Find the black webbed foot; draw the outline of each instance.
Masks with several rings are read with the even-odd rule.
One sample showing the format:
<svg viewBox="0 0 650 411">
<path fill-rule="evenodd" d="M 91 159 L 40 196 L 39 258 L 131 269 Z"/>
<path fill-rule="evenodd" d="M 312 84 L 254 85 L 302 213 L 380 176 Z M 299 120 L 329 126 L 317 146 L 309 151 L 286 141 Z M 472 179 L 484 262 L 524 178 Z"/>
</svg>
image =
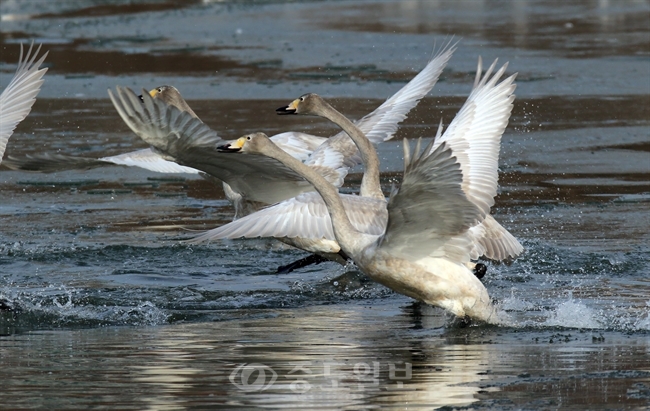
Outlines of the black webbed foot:
<svg viewBox="0 0 650 411">
<path fill-rule="evenodd" d="M 479 279 L 482 279 L 485 275 L 487 271 L 487 267 L 486 265 L 481 263 L 477 263 L 474 268 L 473 272 L 475 276 Z"/>
</svg>

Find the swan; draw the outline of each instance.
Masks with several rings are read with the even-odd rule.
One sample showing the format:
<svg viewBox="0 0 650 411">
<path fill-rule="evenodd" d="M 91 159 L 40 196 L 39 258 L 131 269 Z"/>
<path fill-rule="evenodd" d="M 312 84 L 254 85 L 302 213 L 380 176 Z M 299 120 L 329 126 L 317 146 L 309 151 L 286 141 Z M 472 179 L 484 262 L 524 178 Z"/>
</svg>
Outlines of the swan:
<svg viewBox="0 0 650 411">
<path fill-rule="evenodd" d="M 446 141 L 454 149 L 466 179 L 463 188 L 471 200 L 477 202 L 487 217 L 468 230 L 472 240 L 471 259 L 475 260 L 482 256 L 495 261 L 516 258 L 523 250 L 521 244 L 488 213 L 494 201 L 490 195 L 482 195 L 483 186 L 489 187 L 489 193 L 496 192 L 496 180 L 484 179 L 481 174 L 497 176 L 498 158 L 501 136 L 507 124 L 512 107 L 515 74 L 496 85 L 507 68 L 506 64 L 490 78 L 497 64 L 496 60 L 481 79 L 482 62 L 479 58 L 477 74 L 472 93 L 445 133 L 438 141 Z M 335 252 L 337 246 L 325 204 L 317 193 L 309 192 L 292 198 L 225 225 L 208 231 L 194 238 L 191 242 L 221 239 L 272 237 L 286 240 L 308 238 L 325 249 L 325 245 L 329 245 L 329 253 Z M 362 180 L 359 196 L 340 195 L 351 222 L 357 230 L 370 234 L 381 234 L 385 229 L 388 217 L 387 204 L 379 183 L 379 162 L 369 160 L 375 150 L 358 128 L 316 94 L 308 94 L 277 110 L 281 114 L 308 114 L 322 116 L 334 122 L 345 130 L 358 145 L 366 168 Z M 241 139 L 230 146 L 235 150 L 245 141 Z M 319 252 L 312 247 L 311 252 Z"/>
<path fill-rule="evenodd" d="M 217 134 L 190 115 L 143 92 L 141 103 L 132 91 L 118 87 L 115 95 L 109 90 L 109 95 L 121 117 L 138 136 L 154 147 L 166 158 L 200 170 L 221 180 L 228 185 L 224 190 L 236 207 L 235 220 L 264 207 L 315 190 L 304 178 L 276 162 L 262 161 L 241 156 L 234 161 L 231 156 L 224 157 L 214 150 L 215 145 L 224 144 Z M 455 50 L 455 46 L 449 43 L 437 52 L 422 71 L 399 91 L 373 112 L 355 123 L 375 144 L 393 137 L 399 122 L 403 120 L 408 112 L 432 87 Z M 305 162 L 316 168 L 332 183 L 340 187 L 350 167 L 355 166 L 359 161 L 357 148 L 345 133 L 342 132 L 328 139 L 309 155 Z M 334 240 L 293 237 L 280 240 L 302 249 L 345 264 L 347 258 L 338 255 L 340 248 Z M 376 224 L 373 217 L 364 221 L 363 231 L 383 230 L 381 224 Z M 287 272 L 303 264 L 280 267 L 280 272 Z"/>
<path fill-rule="evenodd" d="M 188 151 L 167 152 L 171 147 L 163 143 L 162 147 L 154 146 L 156 150 L 147 149 L 99 159 L 81 159 L 75 162 L 74 157 L 55 154 L 35 155 L 25 159 L 12 158 L 8 166 L 15 169 L 54 171 L 78 166 L 84 168 L 99 166 L 109 163 L 140 166 L 155 171 L 176 172 L 204 172 L 225 182 L 224 192 L 235 208 L 235 219 L 246 215 L 265 207 L 314 189 L 305 180 L 282 167 L 274 171 L 274 164 L 267 164 L 265 170 L 257 164 L 238 164 L 228 168 L 228 164 L 210 164 L 191 146 L 184 146 Z M 397 129 L 397 124 L 403 120 L 411 109 L 433 88 L 440 74 L 456 48 L 450 41 L 434 54 L 424 69 L 406 85 L 374 111 L 356 122 L 359 128 L 376 144 L 391 139 Z M 309 161 L 331 175 L 331 180 L 340 186 L 349 168 L 355 166 L 359 161 L 356 147 L 343 132 L 329 139 L 296 132 L 286 132 L 271 137 L 281 148 L 303 161 Z M 161 129 L 170 138 L 184 131 L 170 126 L 172 111 L 151 113 L 145 104 L 132 104 L 121 90 L 114 95 L 109 90 L 109 95 L 119 114 L 131 129 L 144 140 L 162 142 Z M 164 102 L 186 112 L 188 117 L 198 118 L 172 86 L 162 86 L 143 94 L 143 99 L 150 97 Z M 174 167 L 170 162 L 180 163 L 184 168 Z M 212 131 L 214 139 L 218 142 L 218 135 Z M 156 136 L 146 136 L 153 132 Z"/>
<path fill-rule="evenodd" d="M 346 208 L 336 188 L 313 169 L 290 156 L 278 147 L 263 133 L 255 133 L 241 137 L 236 144 L 221 147 L 226 152 L 241 152 L 275 159 L 306 178 L 323 198 L 330 216 L 335 238 L 341 248 L 355 263 L 359 269 L 371 278 L 397 292 L 442 308 L 462 319 L 468 318 L 489 322 L 497 322 L 497 316 L 485 287 L 464 264 L 469 261 L 471 243 L 467 230 L 487 215 L 472 201 L 463 189 L 466 182 L 461 167 L 448 143 L 433 141 L 421 153 L 419 140 L 412 156 L 407 140 L 404 140 L 404 175 L 402 184 L 390 197 L 387 208 L 389 214 L 385 232 L 380 235 L 367 234 L 356 229 L 349 219 Z M 375 150 L 367 154 L 369 161 L 379 163 Z"/>
<path fill-rule="evenodd" d="M 42 79 L 48 68 L 39 69 L 49 52 L 45 52 L 37 62 L 36 59 L 40 51 L 41 46 L 40 44 L 32 56 L 33 42 L 23 60 L 23 45 L 20 46 L 20 55 L 17 68 L 14 76 L 0 96 L 0 164 L 5 151 L 7 143 L 17 125 L 29 114 L 42 85 L 44 80 Z"/>
</svg>

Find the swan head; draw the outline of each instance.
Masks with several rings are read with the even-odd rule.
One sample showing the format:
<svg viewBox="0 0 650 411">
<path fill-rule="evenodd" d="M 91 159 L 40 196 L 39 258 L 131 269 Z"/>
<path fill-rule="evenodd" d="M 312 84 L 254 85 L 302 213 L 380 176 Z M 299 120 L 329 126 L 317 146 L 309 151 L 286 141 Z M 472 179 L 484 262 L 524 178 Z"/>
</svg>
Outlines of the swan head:
<svg viewBox="0 0 650 411">
<path fill-rule="evenodd" d="M 299 114 L 308 114 L 318 115 L 319 111 L 318 108 L 327 104 L 320 96 L 314 93 L 308 93 L 294 100 L 288 105 L 276 109 L 276 113 L 280 115 Z"/>
<path fill-rule="evenodd" d="M 160 99 L 166 103 L 175 107 L 184 112 L 189 113 L 193 118 L 199 118 L 193 111 L 184 99 L 178 89 L 173 86 L 169 85 L 163 85 L 155 88 L 151 89 L 148 93 L 151 97 L 156 99 Z M 143 103 L 144 101 L 142 95 L 138 96 Z"/>
<path fill-rule="evenodd" d="M 269 139 L 267 135 L 261 132 L 257 132 L 243 136 L 237 139 L 217 147 L 220 152 L 239 152 L 251 154 L 263 154 L 263 151 L 270 146 L 274 146 L 273 142 Z"/>
<path fill-rule="evenodd" d="M 163 85 L 152 89 L 147 93 L 153 98 L 163 98 L 164 100 L 168 99 L 172 96 L 176 95 L 176 96 L 180 97 L 180 93 L 175 87 L 167 85 Z M 139 99 L 144 102 L 142 95 L 138 95 Z"/>
</svg>

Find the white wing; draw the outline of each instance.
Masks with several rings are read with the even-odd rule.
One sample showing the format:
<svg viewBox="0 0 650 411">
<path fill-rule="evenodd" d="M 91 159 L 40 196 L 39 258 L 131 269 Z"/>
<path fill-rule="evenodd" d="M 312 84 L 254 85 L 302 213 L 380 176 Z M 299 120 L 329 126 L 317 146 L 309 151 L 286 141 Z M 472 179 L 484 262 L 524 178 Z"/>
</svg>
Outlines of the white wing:
<svg viewBox="0 0 650 411">
<path fill-rule="evenodd" d="M 492 72 L 497 64 L 496 59 L 481 79 L 481 59 L 479 59 L 476 79 L 472 92 L 461 109 L 442 136 L 434 144 L 433 149 L 444 142 L 448 144 L 457 158 L 463 173 L 463 189 L 470 200 L 477 204 L 484 214 L 488 214 L 490 208 L 494 203 L 494 197 L 497 193 L 498 177 L 498 159 L 502 134 L 505 130 L 513 106 L 516 74 L 512 75 L 497 85 L 497 81 L 501 78 L 507 67 L 507 63 L 490 78 Z"/>
<path fill-rule="evenodd" d="M 314 150 L 316 150 L 323 142 L 327 141 L 327 138 L 315 136 L 305 133 L 289 131 L 269 137 L 273 142 L 287 153 L 303 162 L 307 160 Z"/>
<path fill-rule="evenodd" d="M 317 192 L 309 192 L 263 209 L 222 226 L 208 231 L 201 235 L 191 240 L 191 242 L 199 242 L 208 240 L 263 237 L 287 238 L 302 238 L 335 240 L 330 217 L 324 202 Z M 380 235 L 384 232 L 385 225 L 387 218 L 386 203 L 380 200 L 350 195 L 341 195 L 347 213 L 352 223 L 356 229 L 367 234 Z"/>
<path fill-rule="evenodd" d="M 160 173 L 179 173 L 198 174 L 199 170 L 181 165 L 163 158 L 151 149 L 149 148 L 113 156 L 103 157 L 97 160 L 118 165 L 131 166 L 137 167 Z"/>
<path fill-rule="evenodd" d="M 91 158 L 65 155 L 56 153 L 43 153 L 28 155 L 21 157 L 8 156 L 3 164 L 7 167 L 14 170 L 35 171 L 48 173 L 69 170 L 81 170 L 88 169 L 110 165 L 120 165 L 137 167 L 160 173 L 179 173 L 198 174 L 199 170 L 177 164 L 177 163 L 162 158 L 161 155 L 149 148 L 125 153 L 118 155 L 99 158 Z"/>
<path fill-rule="evenodd" d="M 29 113 L 43 82 L 42 78 L 48 68 L 38 69 L 48 55 L 47 51 L 38 61 L 34 62 L 40 50 L 40 45 L 32 56 L 31 55 L 33 44 L 30 47 L 23 60 L 23 47 L 21 43 L 21 51 L 17 69 L 15 75 L 0 96 L 0 163 L 4 154 L 8 140 L 16 127 Z"/>
<path fill-rule="evenodd" d="M 461 248 L 461 254 L 466 254 L 469 260 L 469 243 L 465 237 L 466 230 L 475 224 L 481 216 L 478 207 L 469 200 L 462 189 L 463 175 L 459 165 L 450 148 L 443 142 L 433 151 L 430 144 L 420 155 L 420 145 L 419 141 L 411 161 L 408 143 L 405 139 L 404 144 L 405 170 L 402 185 L 391 197 L 388 203 L 388 222 L 385 234 L 380 242 L 380 248 L 392 254 L 415 260 L 428 256 L 446 256 L 449 252 L 440 252 L 442 248 L 452 246 Z M 454 244 L 459 241 L 459 245 Z"/>
<path fill-rule="evenodd" d="M 448 43 L 437 52 L 422 71 L 401 89 L 370 114 L 355 122 L 361 131 L 375 144 L 391 139 L 398 128 L 399 123 L 407 117 L 408 112 L 416 106 L 419 102 L 434 86 L 447 63 L 455 50 L 455 46 Z M 306 163 L 318 165 L 329 161 L 326 156 L 326 149 L 331 148 L 343 153 L 343 165 L 352 168 L 361 162 L 356 146 L 345 132 L 341 132 L 330 138 L 317 149 Z"/>
<path fill-rule="evenodd" d="M 473 247 L 470 253 L 470 258 L 475 260 L 482 256 L 489 259 L 497 261 L 511 259 L 515 258 L 523 252 L 523 247 L 516 238 L 495 220 L 491 215 L 487 215 L 485 219 L 478 225 L 469 229 Z"/>
</svg>

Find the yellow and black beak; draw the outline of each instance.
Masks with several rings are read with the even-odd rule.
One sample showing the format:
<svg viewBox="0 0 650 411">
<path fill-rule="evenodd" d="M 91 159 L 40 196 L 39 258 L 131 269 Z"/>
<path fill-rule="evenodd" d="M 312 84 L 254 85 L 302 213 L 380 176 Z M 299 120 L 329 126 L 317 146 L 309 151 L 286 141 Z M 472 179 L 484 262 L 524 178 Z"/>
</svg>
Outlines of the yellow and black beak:
<svg viewBox="0 0 650 411">
<path fill-rule="evenodd" d="M 155 88 L 148 92 L 148 94 L 153 98 L 155 98 L 158 93 L 159 93 L 159 89 L 157 88 Z M 142 103 L 143 102 L 144 102 L 143 96 L 141 95 L 139 95 L 138 97 Z"/>
<path fill-rule="evenodd" d="M 289 105 L 276 109 L 276 113 L 280 115 L 298 114 L 297 113 L 297 108 L 300 101 L 300 99 L 295 99 L 297 100 L 292 101 Z"/>
<path fill-rule="evenodd" d="M 246 137 L 241 137 L 229 143 L 218 146 L 217 145 L 217 149 L 221 152 L 237 152 L 241 151 L 246 141 Z"/>
</svg>

